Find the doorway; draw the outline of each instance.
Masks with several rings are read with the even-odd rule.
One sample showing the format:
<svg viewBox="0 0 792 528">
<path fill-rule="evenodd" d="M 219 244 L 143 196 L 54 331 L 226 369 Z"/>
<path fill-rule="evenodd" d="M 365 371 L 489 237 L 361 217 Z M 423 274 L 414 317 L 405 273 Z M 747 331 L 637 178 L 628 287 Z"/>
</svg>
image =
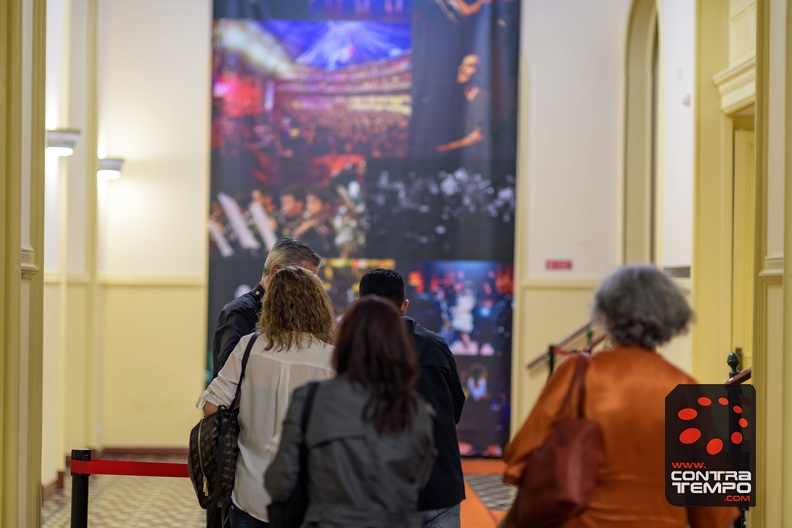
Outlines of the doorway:
<svg viewBox="0 0 792 528">
<path fill-rule="evenodd" d="M 733 150 L 733 192 L 732 197 L 733 209 L 732 251 L 731 349 L 740 357 L 740 371 L 752 365 L 753 343 L 754 258 L 755 229 L 755 166 L 754 121 L 753 116 L 741 117 L 734 117 Z"/>
</svg>

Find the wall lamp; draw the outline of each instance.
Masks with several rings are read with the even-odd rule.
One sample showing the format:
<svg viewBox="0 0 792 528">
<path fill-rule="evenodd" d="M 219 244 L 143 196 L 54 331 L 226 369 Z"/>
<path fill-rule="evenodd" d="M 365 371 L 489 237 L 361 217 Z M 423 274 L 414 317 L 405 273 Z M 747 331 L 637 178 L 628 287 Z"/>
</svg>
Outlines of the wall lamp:
<svg viewBox="0 0 792 528">
<path fill-rule="evenodd" d="M 121 170 L 125 161 L 123 158 L 102 158 L 97 160 L 98 162 L 98 168 L 97 177 L 101 179 L 110 180 L 118 179 L 121 175 Z"/>
<path fill-rule="evenodd" d="M 80 135 L 80 131 L 75 129 L 57 129 L 46 131 L 46 148 L 47 152 L 59 157 L 64 156 L 71 156 L 73 152 Z"/>
</svg>

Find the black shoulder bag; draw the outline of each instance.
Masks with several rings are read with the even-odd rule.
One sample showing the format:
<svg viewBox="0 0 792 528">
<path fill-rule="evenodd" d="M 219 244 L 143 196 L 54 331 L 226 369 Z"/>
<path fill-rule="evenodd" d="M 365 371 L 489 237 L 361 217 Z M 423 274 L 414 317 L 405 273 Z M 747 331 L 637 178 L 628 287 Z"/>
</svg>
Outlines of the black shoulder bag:
<svg viewBox="0 0 792 528">
<path fill-rule="evenodd" d="M 302 524 L 309 504 L 308 485 L 308 450 L 306 445 L 305 436 L 314 398 L 319 384 L 318 382 L 311 382 L 309 386 L 305 404 L 301 416 L 301 422 L 302 440 L 300 448 L 299 462 L 300 466 L 297 482 L 291 496 L 285 501 L 271 502 L 267 508 L 270 528 L 299 528 Z"/>
<path fill-rule="evenodd" d="M 255 332 L 249 340 L 242 359 L 241 372 L 234 400 L 230 407 L 220 406 L 216 412 L 202 418 L 190 432 L 188 469 L 200 506 L 204 509 L 225 507 L 231 495 L 234 484 L 236 463 L 238 454 L 239 416 L 239 402 L 242 383 L 251 350 L 259 334 Z"/>
</svg>

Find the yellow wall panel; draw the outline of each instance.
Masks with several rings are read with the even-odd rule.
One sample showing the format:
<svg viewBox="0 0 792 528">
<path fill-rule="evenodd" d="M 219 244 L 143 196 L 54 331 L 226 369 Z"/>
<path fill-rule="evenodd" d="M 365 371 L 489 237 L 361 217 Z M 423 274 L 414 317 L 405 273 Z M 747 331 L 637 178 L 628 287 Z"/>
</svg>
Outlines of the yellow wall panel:
<svg viewBox="0 0 792 528">
<path fill-rule="evenodd" d="M 90 445 L 90 433 L 91 429 L 89 401 L 91 382 L 90 373 L 86 367 L 88 363 L 87 355 L 89 339 L 87 321 L 88 288 L 84 285 L 69 285 L 66 293 L 65 336 L 65 348 L 63 360 L 64 384 L 64 393 L 63 404 L 59 411 L 63 413 L 64 431 L 64 446 L 67 453 L 74 448 L 85 447 L 97 447 Z"/>
<path fill-rule="evenodd" d="M 784 369 L 770 366 L 784 365 L 784 309 L 783 288 L 782 284 L 768 284 L 765 295 L 766 302 L 764 327 L 765 363 L 768 367 L 754 381 L 759 391 L 760 405 L 764 410 L 759 412 L 757 432 L 760 444 L 759 448 L 757 488 L 759 507 L 764 506 L 763 511 L 766 526 L 784 526 L 783 517 L 784 503 L 788 504 L 790 491 L 783 488 L 783 476 L 778 464 L 784 457 L 784 448 L 783 421 L 773 417 L 782 417 L 784 413 L 783 399 L 784 387 L 788 385 L 788 380 L 784 381 Z M 762 461 L 768 466 L 763 467 Z M 788 497 L 783 496 L 780 490 Z"/>
<path fill-rule="evenodd" d="M 101 319 L 99 324 L 101 365 L 100 388 L 102 399 L 100 406 L 103 447 L 186 447 L 190 430 L 200 416 L 194 405 L 203 387 L 206 350 L 206 289 L 202 286 L 184 286 L 104 285 L 100 294 Z"/>
<path fill-rule="evenodd" d="M 524 287 L 523 304 L 520 310 L 521 321 L 514 321 L 515 326 L 520 326 L 521 343 L 514 343 L 512 402 L 513 406 L 512 435 L 524 421 L 545 384 L 549 371 L 546 364 L 531 370 L 527 370 L 527 365 L 532 359 L 546 351 L 549 344 L 557 342 L 589 321 L 589 310 L 591 305 L 595 281 L 545 282 L 537 281 Z"/>
<path fill-rule="evenodd" d="M 59 340 L 60 332 L 60 288 L 56 285 L 44 285 L 43 317 L 44 321 L 43 348 L 43 371 L 42 380 L 43 384 L 42 405 L 42 481 L 45 485 L 54 481 L 57 477 L 57 472 L 63 464 L 61 453 L 62 449 L 61 434 L 62 421 L 59 425 L 59 410 L 63 387 L 60 383 L 60 362 L 59 358 L 60 344 Z"/>
</svg>

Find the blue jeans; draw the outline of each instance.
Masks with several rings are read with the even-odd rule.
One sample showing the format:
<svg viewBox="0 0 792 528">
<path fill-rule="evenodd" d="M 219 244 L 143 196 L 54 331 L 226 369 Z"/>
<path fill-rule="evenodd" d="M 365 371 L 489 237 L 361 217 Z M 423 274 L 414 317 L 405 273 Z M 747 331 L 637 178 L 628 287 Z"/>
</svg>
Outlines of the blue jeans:
<svg viewBox="0 0 792 528">
<path fill-rule="evenodd" d="M 432 510 L 427 510 L 420 512 L 423 517 L 425 528 L 460 528 L 460 504 L 448 508 Z"/>
<path fill-rule="evenodd" d="M 269 528 L 269 523 L 259 520 L 242 510 L 232 503 L 230 507 L 230 520 L 231 528 Z"/>
</svg>

